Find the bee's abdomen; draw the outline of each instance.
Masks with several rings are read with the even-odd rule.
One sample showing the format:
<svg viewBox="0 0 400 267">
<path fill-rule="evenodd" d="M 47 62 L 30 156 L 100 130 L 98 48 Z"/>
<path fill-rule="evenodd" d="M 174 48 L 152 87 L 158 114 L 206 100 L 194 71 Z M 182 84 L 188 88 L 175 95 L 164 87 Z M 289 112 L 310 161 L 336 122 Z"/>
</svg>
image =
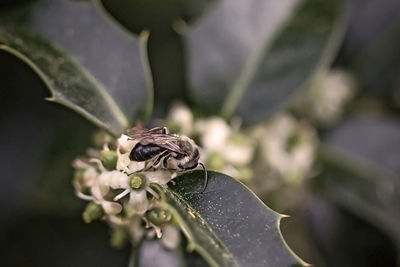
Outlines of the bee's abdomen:
<svg viewBox="0 0 400 267">
<path fill-rule="evenodd" d="M 145 145 L 140 144 L 142 143 L 137 143 L 130 153 L 130 159 L 133 161 L 144 161 L 148 160 L 161 153 L 165 151 L 166 149 L 156 145 L 151 144 Z"/>
</svg>

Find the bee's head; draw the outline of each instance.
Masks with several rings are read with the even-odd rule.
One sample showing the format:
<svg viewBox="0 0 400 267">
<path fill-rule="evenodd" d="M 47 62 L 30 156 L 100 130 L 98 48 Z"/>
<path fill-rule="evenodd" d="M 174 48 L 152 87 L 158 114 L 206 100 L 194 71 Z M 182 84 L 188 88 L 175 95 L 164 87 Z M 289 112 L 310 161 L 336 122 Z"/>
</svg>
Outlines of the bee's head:
<svg viewBox="0 0 400 267">
<path fill-rule="evenodd" d="M 181 136 L 180 139 L 179 146 L 181 150 L 184 154 L 188 156 L 189 155 L 193 154 L 195 149 L 197 149 L 197 145 L 195 144 L 193 140 L 185 136 Z"/>
<path fill-rule="evenodd" d="M 200 156 L 199 153 L 199 149 L 196 147 L 194 147 L 194 150 L 192 154 L 190 156 L 189 154 L 188 160 L 186 164 L 183 165 L 184 169 L 193 169 L 197 167 Z"/>
<path fill-rule="evenodd" d="M 185 156 L 181 157 L 181 158 L 178 163 L 178 167 L 185 170 L 192 169 L 196 167 L 197 167 L 200 156 L 199 150 L 197 146 L 192 139 L 189 138 L 185 136 L 181 136 L 182 141 L 179 146 L 185 154 Z"/>
</svg>

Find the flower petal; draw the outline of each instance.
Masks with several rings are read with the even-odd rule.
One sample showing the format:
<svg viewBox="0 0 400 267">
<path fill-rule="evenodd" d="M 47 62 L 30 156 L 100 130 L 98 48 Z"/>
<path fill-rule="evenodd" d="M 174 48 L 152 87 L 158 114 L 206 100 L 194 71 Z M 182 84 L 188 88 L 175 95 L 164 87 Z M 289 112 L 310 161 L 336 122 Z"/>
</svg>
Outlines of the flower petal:
<svg viewBox="0 0 400 267">
<path fill-rule="evenodd" d="M 133 148 L 136 145 L 137 141 L 131 139 L 129 136 L 125 135 L 121 135 L 121 136 L 118 140 L 118 150 L 122 153 L 130 152 Z"/>
<path fill-rule="evenodd" d="M 107 201 L 102 201 L 101 204 L 106 214 L 109 214 L 114 215 L 120 213 L 122 211 L 122 207 L 119 203 Z"/>
<path fill-rule="evenodd" d="M 130 193 L 129 205 L 136 213 L 140 214 L 144 214 L 147 210 L 149 206 L 149 202 L 147 198 L 147 194 L 145 190 L 132 190 Z"/>
<path fill-rule="evenodd" d="M 168 183 L 172 178 L 172 176 L 170 172 L 168 171 L 151 171 L 145 173 L 145 177 L 147 178 L 147 182 L 148 184 L 152 183 L 156 183 L 162 185 Z"/>
<path fill-rule="evenodd" d="M 107 193 L 108 193 L 109 189 L 108 187 L 103 184 L 96 182 L 91 188 L 91 192 L 95 199 L 100 200 L 102 200 Z"/>
<path fill-rule="evenodd" d="M 125 189 L 129 188 L 129 178 L 126 174 L 116 170 L 114 171 L 104 172 L 100 175 L 99 180 L 105 185 L 110 187 L 114 189 Z"/>
<path fill-rule="evenodd" d="M 130 173 L 136 172 L 141 170 L 144 169 L 145 165 L 145 164 L 144 160 L 143 162 L 131 161 L 130 156 L 129 158 L 130 153 L 126 153 L 122 154 L 118 152 L 118 158 L 116 166 L 116 169 L 120 171 L 124 171 Z"/>
</svg>

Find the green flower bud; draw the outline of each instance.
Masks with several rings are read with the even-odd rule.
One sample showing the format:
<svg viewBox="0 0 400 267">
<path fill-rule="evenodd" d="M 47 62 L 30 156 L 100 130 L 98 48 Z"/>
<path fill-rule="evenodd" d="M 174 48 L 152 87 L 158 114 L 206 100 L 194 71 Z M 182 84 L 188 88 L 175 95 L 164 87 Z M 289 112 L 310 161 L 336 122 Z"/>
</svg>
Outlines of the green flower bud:
<svg viewBox="0 0 400 267">
<path fill-rule="evenodd" d="M 99 148 L 102 148 L 104 144 L 113 144 L 114 140 L 114 138 L 109 134 L 104 131 L 96 131 L 92 138 L 93 142 L 94 145 Z"/>
<path fill-rule="evenodd" d="M 102 151 L 101 154 L 100 159 L 104 167 L 108 170 L 113 170 L 116 168 L 116 164 L 118 159 L 118 156 L 116 151 L 108 150 L 110 151 Z"/>
<path fill-rule="evenodd" d="M 124 227 L 117 227 L 113 229 L 113 230 L 110 241 L 112 247 L 113 246 L 115 248 L 122 248 L 129 242 L 130 238 L 130 236 L 128 231 L 129 230 Z"/>
<path fill-rule="evenodd" d="M 90 202 L 86 207 L 84 212 L 83 213 L 83 220 L 87 223 L 89 223 L 95 220 L 99 219 L 104 215 L 104 211 L 102 207 L 99 205 L 93 202 Z"/>
<path fill-rule="evenodd" d="M 135 190 L 143 189 L 145 187 L 146 183 L 146 179 L 144 175 L 140 174 L 133 174 L 130 178 L 130 187 Z"/>
<path fill-rule="evenodd" d="M 171 213 L 167 210 L 166 210 L 159 208 L 154 208 L 154 209 L 147 211 L 145 215 L 146 219 L 150 222 L 156 226 L 161 226 L 165 224 L 170 221 L 172 217 Z"/>
</svg>

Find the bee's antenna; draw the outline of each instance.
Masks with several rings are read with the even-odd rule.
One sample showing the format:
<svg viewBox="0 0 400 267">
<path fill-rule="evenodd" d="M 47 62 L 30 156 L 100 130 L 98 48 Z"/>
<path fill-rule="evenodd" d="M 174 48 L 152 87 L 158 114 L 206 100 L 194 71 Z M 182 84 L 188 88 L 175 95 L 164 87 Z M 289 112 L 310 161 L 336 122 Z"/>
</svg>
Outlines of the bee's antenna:
<svg viewBox="0 0 400 267">
<path fill-rule="evenodd" d="M 208 182 L 208 176 L 207 171 L 204 164 L 201 162 L 200 162 L 197 164 L 201 165 L 205 173 L 205 181 L 201 191 L 202 194 L 204 192 L 207 186 Z"/>
</svg>

